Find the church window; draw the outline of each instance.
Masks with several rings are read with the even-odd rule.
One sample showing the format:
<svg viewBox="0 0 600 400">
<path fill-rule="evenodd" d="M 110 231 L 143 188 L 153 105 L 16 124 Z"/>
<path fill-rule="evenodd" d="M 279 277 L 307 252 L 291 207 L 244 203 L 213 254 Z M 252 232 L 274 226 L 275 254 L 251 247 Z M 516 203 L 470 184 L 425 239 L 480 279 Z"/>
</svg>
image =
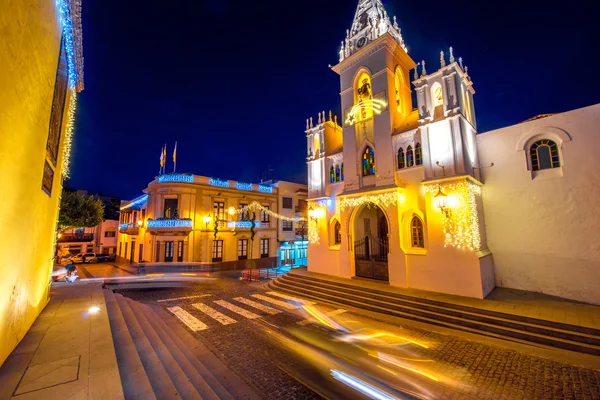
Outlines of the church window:
<svg viewBox="0 0 600 400">
<path fill-rule="evenodd" d="M 337 164 L 335 168 L 335 181 L 338 182 L 341 180 L 341 172 L 339 164 Z"/>
<path fill-rule="evenodd" d="M 341 167 L 341 180 L 344 181 L 344 165 L 342 162 Z"/>
<path fill-rule="evenodd" d="M 436 82 L 433 86 L 431 91 L 432 95 L 432 101 L 434 112 L 434 119 L 443 118 L 444 115 L 443 110 L 443 104 L 444 104 L 442 88 L 440 84 Z"/>
<path fill-rule="evenodd" d="M 545 169 L 557 168 L 560 167 L 560 161 L 558 147 L 555 141 L 547 139 L 541 139 L 532 144 L 530 148 L 530 154 L 532 169 L 535 171 Z"/>
<path fill-rule="evenodd" d="M 406 161 L 407 167 L 410 167 L 414 166 L 414 159 L 413 150 L 411 146 L 409 145 L 406 152 Z"/>
<path fill-rule="evenodd" d="M 411 243 L 412 247 L 424 248 L 424 241 L 423 224 L 420 218 L 415 215 L 411 221 Z"/>
<path fill-rule="evenodd" d="M 335 180 L 335 175 L 334 166 L 332 165 L 330 169 L 330 183 L 333 183 Z"/>
<path fill-rule="evenodd" d="M 319 135 L 318 133 L 314 135 L 314 142 L 315 152 L 315 156 L 318 156 L 320 151 L 320 140 Z"/>
<path fill-rule="evenodd" d="M 363 156 L 363 176 L 367 176 L 374 175 L 375 173 L 375 168 L 374 153 L 372 149 L 368 146 L 365 149 Z"/>
<path fill-rule="evenodd" d="M 399 113 L 403 114 L 403 107 L 402 98 L 404 91 L 404 77 L 400 68 L 398 66 L 395 73 L 395 94 L 396 108 Z"/>
<path fill-rule="evenodd" d="M 369 101 L 372 100 L 373 96 L 370 76 L 366 72 L 362 72 L 359 76 L 355 84 L 355 104 L 360 104 L 360 110 L 356 111 L 355 117 L 357 121 L 363 121 L 369 119 L 373 117 L 373 108 L 370 106 Z"/>
<path fill-rule="evenodd" d="M 403 148 L 399 148 L 398 151 L 397 157 L 397 161 L 398 169 L 401 169 L 405 167 L 405 156 Z"/>
<path fill-rule="evenodd" d="M 341 231 L 341 225 L 339 221 L 336 221 L 334 225 L 334 244 L 341 244 L 341 238 L 342 240 Z"/>
<path fill-rule="evenodd" d="M 415 159 L 416 165 L 422 165 L 422 148 L 420 143 L 416 143 L 415 148 Z"/>
</svg>

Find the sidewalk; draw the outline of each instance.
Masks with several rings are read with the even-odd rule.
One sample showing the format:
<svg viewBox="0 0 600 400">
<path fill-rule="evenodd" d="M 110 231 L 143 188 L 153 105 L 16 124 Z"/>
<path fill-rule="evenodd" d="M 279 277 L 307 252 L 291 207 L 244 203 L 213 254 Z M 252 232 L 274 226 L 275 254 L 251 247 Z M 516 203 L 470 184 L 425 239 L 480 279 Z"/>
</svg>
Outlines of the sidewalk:
<svg viewBox="0 0 600 400">
<path fill-rule="evenodd" d="M 59 286 L 53 285 L 51 291 L 52 299 L 37 319 L 25 337 L 0 368 L 0 400 L 11 399 L 123 399 L 123 394 L 106 306 L 101 284 L 86 284 L 88 285 Z M 99 307 L 97 312 L 90 311 L 90 307 Z"/>
</svg>

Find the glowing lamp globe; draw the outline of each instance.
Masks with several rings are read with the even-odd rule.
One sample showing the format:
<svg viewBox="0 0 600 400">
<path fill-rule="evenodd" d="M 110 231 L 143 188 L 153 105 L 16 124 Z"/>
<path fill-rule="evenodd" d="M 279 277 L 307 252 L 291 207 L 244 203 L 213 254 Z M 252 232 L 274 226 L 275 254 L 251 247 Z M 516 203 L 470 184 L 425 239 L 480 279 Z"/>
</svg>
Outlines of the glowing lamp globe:
<svg viewBox="0 0 600 400">
<path fill-rule="evenodd" d="M 137 223 L 139 227 L 142 227 L 143 223 L 143 221 L 142 220 L 138 220 Z"/>
<path fill-rule="evenodd" d="M 439 189 L 438 187 L 438 193 L 434 196 L 434 200 L 435 204 L 438 208 L 442 210 L 446 209 L 447 205 L 447 195 L 442 192 L 440 187 Z"/>
<path fill-rule="evenodd" d="M 211 222 L 212 220 L 213 219 L 209 216 L 206 216 L 203 218 L 203 222 L 207 224 Z"/>
</svg>

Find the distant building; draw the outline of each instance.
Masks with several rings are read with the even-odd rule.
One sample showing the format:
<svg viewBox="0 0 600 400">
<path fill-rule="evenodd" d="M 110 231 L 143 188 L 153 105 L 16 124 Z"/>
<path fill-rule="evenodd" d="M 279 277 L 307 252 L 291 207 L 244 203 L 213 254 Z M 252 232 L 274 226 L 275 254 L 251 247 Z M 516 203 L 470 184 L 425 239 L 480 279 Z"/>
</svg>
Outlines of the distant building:
<svg viewBox="0 0 600 400">
<path fill-rule="evenodd" d="M 211 178 L 197 175 L 173 173 L 161 175 L 149 184 L 143 195 L 122 205 L 117 255 L 131 262 L 191 262 L 216 263 L 221 270 L 246 268 L 248 259 L 254 259 L 259 267 L 278 266 L 280 246 L 287 248 L 283 256 L 287 265 L 306 265 L 306 241 L 305 221 L 298 220 L 306 216 L 305 200 L 307 195 L 306 186 L 282 181 L 254 184 Z M 252 220 L 255 227 L 254 244 L 251 239 Z"/>
<path fill-rule="evenodd" d="M 56 228 L 63 177 L 68 176 L 70 147 L 77 93 L 83 89 L 83 62 L 80 0 L 44 0 L 35 2 L 23 1 L 3 2 L 0 20 L 0 80 L 2 87 L 0 91 L 0 179 L 2 183 L 2 205 L 0 212 L 0 365 L 23 338 L 48 301 L 55 248 Z"/>
</svg>

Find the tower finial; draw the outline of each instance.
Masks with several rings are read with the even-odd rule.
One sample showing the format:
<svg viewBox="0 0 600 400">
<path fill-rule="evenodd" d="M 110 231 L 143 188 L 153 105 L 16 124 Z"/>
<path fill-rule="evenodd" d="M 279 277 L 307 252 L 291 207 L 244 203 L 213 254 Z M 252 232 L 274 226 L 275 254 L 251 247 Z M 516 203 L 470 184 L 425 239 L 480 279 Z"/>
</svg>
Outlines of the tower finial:
<svg viewBox="0 0 600 400">
<path fill-rule="evenodd" d="M 421 77 L 426 76 L 427 74 L 425 66 L 425 62 L 423 59 L 421 63 L 422 67 L 422 72 Z"/>
<path fill-rule="evenodd" d="M 329 114 L 329 121 L 333 120 L 332 119 L 332 112 L 330 109 Z"/>
<path fill-rule="evenodd" d="M 306 122 L 306 130 L 310 129 L 309 128 L 309 119 L 307 119 Z"/>
<path fill-rule="evenodd" d="M 325 111 L 322 111 L 322 122 L 325 123 L 326 121 L 326 116 Z"/>
<path fill-rule="evenodd" d="M 449 58 L 450 63 L 454 63 L 455 61 L 455 59 L 453 53 L 453 47 L 450 47 L 449 50 L 450 55 Z"/>
<path fill-rule="evenodd" d="M 334 124 L 337 125 L 337 115 L 334 115 Z"/>
<path fill-rule="evenodd" d="M 340 62 L 344 60 L 345 54 L 344 41 L 342 41 L 341 44 L 340 53 L 339 51 L 340 58 L 339 60 Z"/>
<path fill-rule="evenodd" d="M 468 71 L 468 66 L 465 66 L 465 73 L 468 77 L 469 76 Z"/>
<path fill-rule="evenodd" d="M 414 80 L 418 80 L 419 78 L 418 71 L 418 67 L 420 64 L 421 63 L 417 62 L 414 69 Z"/>
<path fill-rule="evenodd" d="M 321 118 L 321 114 L 319 111 L 318 116 L 318 124 L 321 124 L 322 120 Z"/>
<path fill-rule="evenodd" d="M 440 60 L 441 68 L 443 68 L 447 65 L 446 64 L 444 56 L 444 52 L 442 51 L 440 51 Z"/>
<path fill-rule="evenodd" d="M 393 26 L 396 31 L 399 31 L 399 27 L 397 23 L 397 19 L 395 15 L 393 18 L 394 22 Z"/>
<path fill-rule="evenodd" d="M 462 70 L 463 68 L 464 70 L 463 63 L 462 57 L 459 57 L 459 64 Z"/>
<path fill-rule="evenodd" d="M 313 128 L 313 120 L 311 116 L 310 119 L 310 128 Z"/>
</svg>

